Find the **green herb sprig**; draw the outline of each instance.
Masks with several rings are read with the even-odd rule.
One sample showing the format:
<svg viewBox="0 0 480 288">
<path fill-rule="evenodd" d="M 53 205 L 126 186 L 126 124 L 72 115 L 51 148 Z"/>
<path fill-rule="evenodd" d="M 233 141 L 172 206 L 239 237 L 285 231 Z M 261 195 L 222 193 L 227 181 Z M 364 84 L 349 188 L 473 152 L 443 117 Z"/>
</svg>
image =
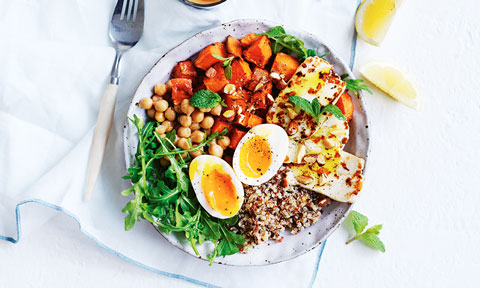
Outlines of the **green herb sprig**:
<svg viewBox="0 0 480 288">
<path fill-rule="evenodd" d="M 316 56 L 317 54 L 315 50 L 305 48 L 304 42 L 296 37 L 285 33 L 286 32 L 282 26 L 275 26 L 268 31 L 263 33 L 257 34 L 259 36 L 266 35 L 271 41 L 272 52 L 275 54 L 284 51 L 290 53 L 295 53 L 299 60 L 303 61 L 308 57 Z M 322 58 L 330 53 L 329 52 L 319 57 Z"/>
<path fill-rule="evenodd" d="M 382 252 L 385 252 L 385 246 L 378 236 L 383 225 L 375 225 L 371 227 L 366 230 L 365 229 L 368 224 L 368 217 L 356 211 L 352 211 L 348 217 L 348 221 L 351 221 L 356 234 L 353 238 L 347 241 L 346 244 L 348 244 L 354 241 L 359 239 L 368 246 L 374 249 L 379 250 Z"/>
<path fill-rule="evenodd" d="M 275 26 L 268 31 L 263 33 L 257 34 L 259 36 L 266 35 L 271 41 L 272 52 L 275 53 L 281 52 L 285 50 L 290 53 L 292 52 L 296 54 L 299 59 L 303 61 L 305 59 L 310 56 L 315 56 L 316 54 L 315 50 L 311 49 L 306 49 L 303 41 L 294 36 L 286 34 L 285 29 L 281 26 Z"/>
<path fill-rule="evenodd" d="M 351 91 L 355 93 L 357 95 L 359 94 L 358 90 L 364 90 L 371 94 L 372 94 L 372 92 L 362 79 L 346 79 L 350 76 L 347 74 L 343 74 L 340 79 L 346 83 L 346 89 Z"/>
<path fill-rule="evenodd" d="M 335 105 L 330 104 L 322 107 L 317 98 L 314 98 L 311 102 L 301 97 L 297 96 L 289 96 L 289 101 L 291 102 L 307 113 L 314 117 L 317 122 L 319 122 L 320 116 L 324 113 L 328 112 L 333 114 L 337 118 L 346 121 L 346 117 L 342 113 L 340 109 Z"/>
<path fill-rule="evenodd" d="M 231 80 L 232 78 L 232 63 L 234 59 L 234 56 L 229 57 L 225 58 L 221 56 L 216 54 L 212 54 L 213 57 L 221 61 L 223 61 L 221 66 L 225 68 L 225 76 L 227 80 Z"/>
<path fill-rule="evenodd" d="M 174 157 L 178 154 L 199 149 L 211 140 L 220 138 L 228 131 L 224 130 L 220 133 L 213 133 L 196 147 L 188 150 L 182 150 L 176 147 L 173 143 L 175 132 L 169 133 L 163 138 L 156 132 L 154 122 L 145 123 L 135 115 L 130 121 L 136 126 L 138 134 L 138 145 L 134 163 L 127 171 L 127 175 L 122 178 L 132 180 L 133 186 L 123 191 L 122 195 L 127 196 L 134 192 L 134 198 L 129 201 L 121 211 L 127 213 L 125 220 L 125 230 L 132 229 L 137 221 L 144 219 L 152 223 L 165 233 L 178 232 L 183 233 L 194 251 L 199 254 L 195 244 L 201 244 L 206 241 L 211 241 L 215 248 L 208 258 L 212 264 L 215 258 L 240 252 L 238 246 L 245 242 L 245 238 L 229 230 L 238 220 L 238 216 L 223 220 L 212 217 L 201 207 L 194 193 L 188 174 L 188 164 L 191 158 Z M 158 160 L 166 156 L 170 163 L 169 167 L 162 167 Z"/>
<path fill-rule="evenodd" d="M 200 90 L 196 92 L 195 92 L 189 101 L 191 105 L 197 108 L 213 108 L 218 106 L 219 104 L 225 107 L 226 107 L 226 105 L 223 100 L 219 94 L 209 90 Z"/>
</svg>

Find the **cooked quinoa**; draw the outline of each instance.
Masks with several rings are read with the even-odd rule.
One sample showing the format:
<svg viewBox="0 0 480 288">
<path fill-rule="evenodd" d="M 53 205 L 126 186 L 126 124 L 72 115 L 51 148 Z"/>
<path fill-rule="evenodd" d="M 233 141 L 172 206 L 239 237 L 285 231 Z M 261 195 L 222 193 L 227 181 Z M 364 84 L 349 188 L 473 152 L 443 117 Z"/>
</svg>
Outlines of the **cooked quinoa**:
<svg viewBox="0 0 480 288">
<path fill-rule="evenodd" d="M 245 251 L 257 244 L 264 243 L 271 239 L 280 242 L 284 239 L 281 233 L 288 229 L 292 234 L 296 234 L 304 228 L 310 226 L 318 221 L 321 215 L 321 208 L 330 203 L 328 198 L 317 193 L 302 188 L 298 186 L 290 185 L 286 182 L 285 169 L 282 167 L 276 175 L 270 181 L 258 186 L 244 186 L 245 197 L 245 201 L 242 208 L 239 213 L 239 220 L 234 229 L 244 235 L 246 240 L 243 250 Z"/>
</svg>

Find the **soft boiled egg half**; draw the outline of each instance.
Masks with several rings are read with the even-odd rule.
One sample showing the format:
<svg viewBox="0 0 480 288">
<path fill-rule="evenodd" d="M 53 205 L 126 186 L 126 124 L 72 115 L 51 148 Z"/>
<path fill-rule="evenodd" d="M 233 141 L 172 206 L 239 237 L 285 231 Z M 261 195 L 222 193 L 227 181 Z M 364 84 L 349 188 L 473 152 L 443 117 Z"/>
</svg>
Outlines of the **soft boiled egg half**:
<svg viewBox="0 0 480 288">
<path fill-rule="evenodd" d="M 212 216 L 218 218 L 223 219 L 232 217 L 237 214 L 241 207 L 244 199 L 244 191 L 241 183 L 235 174 L 231 166 L 224 160 L 215 156 L 209 155 L 200 155 L 193 160 L 189 167 L 189 176 L 197 198 L 202 207 Z"/>
<path fill-rule="evenodd" d="M 240 181 L 248 185 L 259 185 L 268 181 L 274 176 L 282 165 L 287 154 L 289 141 L 288 136 L 283 128 L 274 124 L 262 124 L 252 128 L 241 140 L 235 150 L 233 157 L 233 168 Z"/>
</svg>

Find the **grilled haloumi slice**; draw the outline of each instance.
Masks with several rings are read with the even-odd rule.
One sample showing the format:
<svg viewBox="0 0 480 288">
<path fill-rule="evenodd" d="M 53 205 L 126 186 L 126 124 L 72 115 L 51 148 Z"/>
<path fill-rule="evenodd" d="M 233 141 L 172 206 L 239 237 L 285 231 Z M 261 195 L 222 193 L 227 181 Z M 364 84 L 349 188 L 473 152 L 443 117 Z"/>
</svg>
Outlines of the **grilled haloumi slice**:
<svg viewBox="0 0 480 288">
<path fill-rule="evenodd" d="M 279 125 L 287 129 L 293 117 L 298 126 L 298 131 L 290 136 L 294 138 L 307 138 L 314 134 L 318 126 L 315 120 L 312 116 L 307 114 L 302 110 L 291 103 L 288 98 L 291 96 L 297 96 L 305 98 L 311 102 L 315 97 L 323 107 L 329 104 L 335 104 L 339 97 L 345 90 L 346 83 L 342 81 L 340 76 L 333 71 L 333 66 L 326 61 L 316 55 L 315 57 L 308 57 L 297 69 L 295 73 L 289 81 L 286 88 L 281 91 L 267 114 L 267 122 Z"/>
<path fill-rule="evenodd" d="M 363 177 L 362 172 L 365 164 L 365 160 L 361 158 L 344 151 L 339 151 L 338 155 L 329 164 L 321 165 L 317 163 L 311 164 L 306 163 L 300 164 L 285 164 L 287 168 L 287 180 L 289 184 L 298 185 L 309 190 L 319 193 L 341 202 L 353 203 L 358 196 L 363 184 Z"/>
<path fill-rule="evenodd" d="M 313 135 L 308 138 L 301 139 L 290 137 L 289 140 L 289 147 L 285 161 L 286 164 L 292 162 L 297 163 L 301 163 L 304 155 L 319 154 L 332 154 L 332 151 L 329 152 L 328 150 L 334 149 L 333 155 L 337 151 L 342 150 L 344 146 L 347 142 L 349 137 L 349 127 L 347 121 L 339 119 L 329 112 L 327 112 L 320 116 L 318 127 Z M 303 149 L 300 145 L 304 145 L 305 151 L 300 151 Z"/>
</svg>

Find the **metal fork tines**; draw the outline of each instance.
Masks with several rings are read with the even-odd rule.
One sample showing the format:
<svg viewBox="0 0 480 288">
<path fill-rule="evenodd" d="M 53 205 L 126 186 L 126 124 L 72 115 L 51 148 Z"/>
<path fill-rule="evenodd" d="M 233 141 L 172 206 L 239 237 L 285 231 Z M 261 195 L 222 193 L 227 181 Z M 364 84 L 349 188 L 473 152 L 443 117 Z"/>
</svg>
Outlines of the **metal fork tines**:
<svg viewBox="0 0 480 288">
<path fill-rule="evenodd" d="M 111 72 L 110 84 L 108 84 L 104 92 L 90 151 L 85 191 L 85 201 L 91 198 L 100 170 L 108 140 L 113 120 L 114 109 L 118 90 L 119 76 L 119 67 L 121 58 L 124 53 L 131 48 L 136 45 L 143 33 L 144 19 L 144 0 L 118 0 L 112 18 L 109 29 L 109 34 L 116 52 L 114 63 Z"/>
<path fill-rule="evenodd" d="M 118 72 L 120 59 L 123 53 L 135 45 L 139 40 L 143 32 L 144 18 L 144 0 L 119 0 L 116 5 L 109 29 L 109 34 L 117 53 L 111 74 L 111 84 L 118 84 Z"/>
</svg>

